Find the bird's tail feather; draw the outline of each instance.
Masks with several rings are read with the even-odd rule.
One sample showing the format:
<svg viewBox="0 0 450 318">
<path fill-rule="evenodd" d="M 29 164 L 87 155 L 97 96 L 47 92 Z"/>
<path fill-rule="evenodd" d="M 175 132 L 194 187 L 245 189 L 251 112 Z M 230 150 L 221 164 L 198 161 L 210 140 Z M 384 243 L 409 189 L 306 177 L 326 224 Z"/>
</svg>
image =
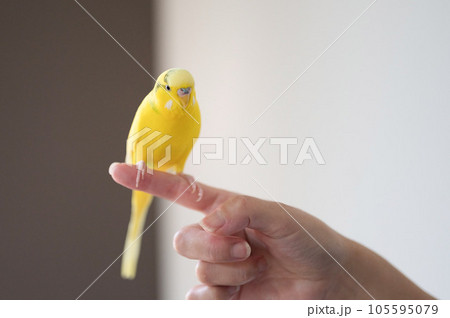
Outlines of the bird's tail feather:
<svg viewBox="0 0 450 318">
<path fill-rule="evenodd" d="M 132 209 L 131 218 L 128 227 L 125 243 L 124 252 L 122 256 L 121 273 L 122 278 L 127 279 L 133 279 L 135 278 L 139 256 L 142 236 L 141 236 L 145 223 L 148 210 L 153 198 L 153 196 L 147 193 L 139 191 L 132 191 Z"/>
</svg>

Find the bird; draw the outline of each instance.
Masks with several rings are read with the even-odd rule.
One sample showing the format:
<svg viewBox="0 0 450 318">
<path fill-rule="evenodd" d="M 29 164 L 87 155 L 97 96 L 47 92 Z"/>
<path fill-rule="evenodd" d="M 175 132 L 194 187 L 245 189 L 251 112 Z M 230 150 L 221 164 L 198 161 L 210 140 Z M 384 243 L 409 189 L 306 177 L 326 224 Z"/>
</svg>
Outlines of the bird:
<svg viewBox="0 0 450 318">
<path fill-rule="evenodd" d="M 137 170 L 136 185 L 137 187 L 140 179 L 145 177 L 145 170 L 150 173 L 155 170 L 179 173 L 183 172 L 185 163 L 200 132 L 201 122 L 200 111 L 195 90 L 193 77 L 189 71 L 179 68 L 171 68 L 159 75 L 152 90 L 143 100 L 136 112 L 127 138 L 126 157 L 125 162 L 130 165 L 136 165 Z M 131 203 L 131 215 L 127 231 L 121 266 L 121 276 L 125 279 L 135 279 L 140 251 L 143 230 L 149 208 L 153 199 L 153 195 L 133 189 Z"/>
</svg>

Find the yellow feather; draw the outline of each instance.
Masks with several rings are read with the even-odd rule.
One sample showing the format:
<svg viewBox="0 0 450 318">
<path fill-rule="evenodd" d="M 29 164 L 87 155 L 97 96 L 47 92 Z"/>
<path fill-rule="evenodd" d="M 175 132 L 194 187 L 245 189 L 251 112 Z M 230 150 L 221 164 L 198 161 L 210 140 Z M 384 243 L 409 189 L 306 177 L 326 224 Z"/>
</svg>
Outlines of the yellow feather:
<svg viewBox="0 0 450 318">
<path fill-rule="evenodd" d="M 165 171 L 173 170 L 178 173 L 182 172 L 187 158 L 200 131 L 201 118 L 192 75 L 188 71 L 181 69 L 169 69 L 159 76 L 152 91 L 145 97 L 138 109 L 132 123 L 127 142 L 126 163 L 135 165 L 144 162 L 144 168 Z M 141 237 L 149 207 L 152 201 L 152 195 L 139 191 L 132 191 L 131 217 L 128 228 L 122 260 L 121 276 L 126 279 L 134 279 L 140 252 Z M 138 173 L 136 183 L 145 175 Z"/>
</svg>

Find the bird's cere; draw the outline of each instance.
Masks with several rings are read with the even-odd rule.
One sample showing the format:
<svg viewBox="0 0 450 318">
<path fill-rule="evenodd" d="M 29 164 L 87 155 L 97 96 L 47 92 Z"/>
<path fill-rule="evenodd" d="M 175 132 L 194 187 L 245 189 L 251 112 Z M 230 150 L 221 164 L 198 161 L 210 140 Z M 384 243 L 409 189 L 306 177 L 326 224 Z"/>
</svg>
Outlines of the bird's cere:
<svg viewBox="0 0 450 318">
<path fill-rule="evenodd" d="M 181 97 L 182 96 L 189 95 L 191 91 L 191 88 L 189 87 L 185 88 L 182 88 L 178 89 L 177 93 L 179 97 L 180 96 Z"/>
</svg>

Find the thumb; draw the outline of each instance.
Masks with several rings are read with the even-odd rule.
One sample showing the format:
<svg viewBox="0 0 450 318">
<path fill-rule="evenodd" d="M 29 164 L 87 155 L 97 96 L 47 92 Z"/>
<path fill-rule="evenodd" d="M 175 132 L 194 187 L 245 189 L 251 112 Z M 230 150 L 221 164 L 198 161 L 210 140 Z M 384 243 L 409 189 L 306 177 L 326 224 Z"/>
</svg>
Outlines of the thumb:
<svg viewBox="0 0 450 318">
<path fill-rule="evenodd" d="M 259 231 L 268 236 L 275 238 L 281 238 L 298 231 L 299 227 L 295 219 L 300 218 L 308 213 L 276 202 L 263 200 L 248 196 L 236 195 L 226 201 L 213 212 L 203 218 L 200 224 L 206 231 L 222 235 L 231 235 L 247 228 L 250 228 Z"/>
</svg>

